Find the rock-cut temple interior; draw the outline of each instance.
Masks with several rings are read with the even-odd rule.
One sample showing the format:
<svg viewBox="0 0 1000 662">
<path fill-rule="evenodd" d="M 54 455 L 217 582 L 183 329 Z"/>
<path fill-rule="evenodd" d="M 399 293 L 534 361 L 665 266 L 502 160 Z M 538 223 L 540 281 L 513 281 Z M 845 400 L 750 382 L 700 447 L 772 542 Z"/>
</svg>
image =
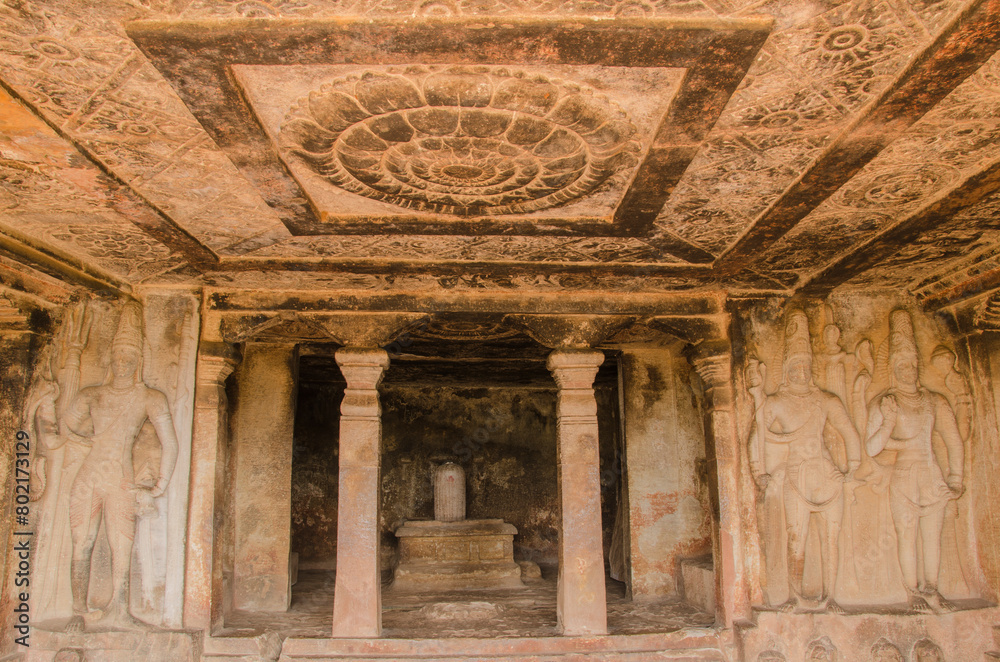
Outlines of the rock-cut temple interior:
<svg viewBox="0 0 1000 662">
<path fill-rule="evenodd" d="M 1000 656 L 1000 0 L 0 0 L 0 661 L 60 662 L 494 661 L 969 662 Z"/>
</svg>

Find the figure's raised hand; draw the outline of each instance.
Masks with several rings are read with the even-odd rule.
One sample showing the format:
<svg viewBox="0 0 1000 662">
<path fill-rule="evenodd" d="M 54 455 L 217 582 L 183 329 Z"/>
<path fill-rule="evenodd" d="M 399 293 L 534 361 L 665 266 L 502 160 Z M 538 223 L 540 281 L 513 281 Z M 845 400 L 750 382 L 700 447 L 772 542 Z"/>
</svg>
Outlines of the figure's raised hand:
<svg viewBox="0 0 1000 662">
<path fill-rule="evenodd" d="M 82 351 L 86 345 L 93 322 L 93 314 L 89 307 L 85 304 L 73 310 L 67 322 L 66 343 L 67 349 L 71 350 Z"/>
<path fill-rule="evenodd" d="M 879 405 L 880 411 L 884 420 L 883 426 L 891 426 L 895 424 L 898 412 L 898 404 L 895 398 L 895 396 L 890 394 L 883 397 Z"/>
</svg>

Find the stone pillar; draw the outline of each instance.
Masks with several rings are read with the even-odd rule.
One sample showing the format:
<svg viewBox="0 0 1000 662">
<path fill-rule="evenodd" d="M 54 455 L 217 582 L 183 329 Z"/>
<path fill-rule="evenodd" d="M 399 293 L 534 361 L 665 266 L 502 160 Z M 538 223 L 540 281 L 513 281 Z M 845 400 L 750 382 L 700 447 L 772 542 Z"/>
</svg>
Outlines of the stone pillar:
<svg viewBox="0 0 1000 662">
<path fill-rule="evenodd" d="M 189 629 L 211 630 L 223 620 L 222 606 L 223 598 L 221 567 L 214 553 L 216 542 L 216 514 L 221 512 L 225 490 L 225 460 L 228 443 L 228 404 L 225 382 L 237 365 L 238 357 L 232 346 L 224 343 L 201 343 L 197 363 L 191 461 L 191 474 L 185 575 L 184 626 Z"/>
<path fill-rule="evenodd" d="M 557 405 L 558 478 L 561 509 L 561 526 L 559 536 L 559 567 L 557 597 L 557 615 L 560 629 L 563 635 L 593 635 L 607 633 L 605 577 L 602 540 L 598 440 L 597 405 L 592 384 L 604 357 L 600 350 L 555 350 L 549 357 L 547 364 L 558 386 Z"/>
<path fill-rule="evenodd" d="M 245 345 L 243 361 L 237 374 L 238 396 L 233 445 L 233 522 L 234 526 L 233 605 L 235 609 L 267 611 L 286 611 L 290 602 L 289 556 L 290 551 L 292 438 L 296 400 L 297 353 L 295 344 L 250 342 Z"/>
<path fill-rule="evenodd" d="M 377 388 L 389 363 L 386 350 L 344 347 L 336 352 L 336 359 L 347 383 L 341 407 L 340 431 L 337 560 L 332 636 L 336 638 L 368 638 L 381 636 L 381 600 L 379 558 L 380 457 L 381 453 L 381 412 Z"/>
<path fill-rule="evenodd" d="M 740 460 L 741 446 L 734 413 L 734 400 L 731 370 L 731 350 L 729 342 L 701 343 L 690 358 L 703 384 L 705 392 L 705 435 L 709 485 L 714 519 L 713 544 L 717 623 L 728 628 L 733 626 L 734 621 L 749 617 L 749 592 L 742 531 L 743 511 L 740 489 Z"/>
<path fill-rule="evenodd" d="M 629 555 L 630 586 L 633 598 L 648 598 L 677 594 L 677 564 L 682 557 L 708 553 L 711 549 L 708 513 L 699 498 L 700 486 L 697 463 L 706 453 L 699 412 L 692 401 L 689 375 L 691 368 L 683 357 L 666 348 L 622 349 L 620 364 L 626 458 L 624 477 L 628 487 Z"/>
</svg>

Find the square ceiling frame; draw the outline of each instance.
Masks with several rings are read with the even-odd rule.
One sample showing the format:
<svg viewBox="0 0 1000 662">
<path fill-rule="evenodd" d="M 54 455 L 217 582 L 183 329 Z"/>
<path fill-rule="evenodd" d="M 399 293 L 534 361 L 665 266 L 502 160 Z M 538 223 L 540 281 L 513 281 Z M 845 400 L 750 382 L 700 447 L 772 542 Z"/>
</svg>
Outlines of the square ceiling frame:
<svg viewBox="0 0 1000 662">
<path fill-rule="evenodd" d="M 528 18 L 477 17 L 418 19 L 248 19 L 217 21 L 142 21 L 128 24 L 127 34 L 167 80 L 214 141 L 261 194 L 293 235 L 368 235 L 373 234 L 643 237 L 652 233 L 654 221 L 750 67 L 773 26 L 770 18 L 716 19 L 650 18 L 646 19 Z M 609 223 L 606 219 L 572 219 L 554 223 L 492 216 L 433 220 L 403 213 L 376 220 L 366 215 L 324 223 L 261 124 L 233 73 L 232 65 L 406 65 L 413 63 L 452 65 L 559 65 L 675 68 L 686 71 Z M 660 237 L 656 246 L 690 263 L 710 263 L 715 256 L 682 240 L 667 246 Z"/>
</svg>

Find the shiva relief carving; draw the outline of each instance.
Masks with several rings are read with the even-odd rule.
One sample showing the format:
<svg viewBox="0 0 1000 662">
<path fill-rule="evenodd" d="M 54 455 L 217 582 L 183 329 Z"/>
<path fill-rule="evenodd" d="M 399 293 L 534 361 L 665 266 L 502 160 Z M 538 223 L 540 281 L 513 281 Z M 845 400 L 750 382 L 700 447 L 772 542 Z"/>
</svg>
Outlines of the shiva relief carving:
<svg viewBox="0 0 1000 662">
<path fill-rule="evenodd" d="M 172 624 L 169 583 L 161 575 L 182 538 L 171 532 L 168 545 L 168 500 L 164 495 L 173 478 L 179 448 L 171 404 L 165 392 L 148 386 L 144 366 L 153 363 L 152 351 L 145 338 L 143 307 L 132 301 L 116 307 L 101 300 L 74 305 L 36 371 L 25 419 L 36 441 L 34 498 L 38 504 L 36 562 L 32 579 L 33 621 L 45 629 L 64 629 L 69 632 L 138 629 Z M 175 326 L 156 318 L 154 327 L 175 346 L 189 344 L 191 311 Z M 142 526 L 141 521 L 163 519 L 163 526 Z M 173 395 L 175 401 L 185 392 L 179 388 Z M 175 358 L 170 364 L 176 368 L 184 361 Z M 186 380 L 172 374 L 178 385 Z M 187 490 L 184 484 L 171 493 Z M 184 402 L 173 409 L 186 409 Z"/>
<path fill-rule="evenodd" d="M 907 611 L 942 612 L 954 609 L 954 603 L 942 595 L 942 587 L 956 599 L 974 597 L 965 578 L 957 502 L 964 492 L 965 449 L 973 428 L 971 392 L 967 379 L 958 371 L 955 352 L 941 343 L 927 321 L 918 335 L 909 311 L 898 309 L 878 318 L 880 328 L 842 329 L 825 307 L 815 361 L 808 317 L 801 309 L 786 313 L 783 337 L 776 327 L 762 332 L 771 346 L 757 345 L 757 356 L 766 354 L 772 366 L 781 360 L 780 378 L 758 357 L 749 359 L 745 381 L 755 410 L 748 445 L 750 469 L 758 487 L 757 514 L 763 556 L 762 583 L 765 602 L 776 609 L 803 612 L 842 612 L 845 604 L 851 612 L 888 604 Z M 918 347 L 921 340 L 935 351 L 924 356 Z M 877 346 L 868 336 L 886 334 Z"/>
</svg>

